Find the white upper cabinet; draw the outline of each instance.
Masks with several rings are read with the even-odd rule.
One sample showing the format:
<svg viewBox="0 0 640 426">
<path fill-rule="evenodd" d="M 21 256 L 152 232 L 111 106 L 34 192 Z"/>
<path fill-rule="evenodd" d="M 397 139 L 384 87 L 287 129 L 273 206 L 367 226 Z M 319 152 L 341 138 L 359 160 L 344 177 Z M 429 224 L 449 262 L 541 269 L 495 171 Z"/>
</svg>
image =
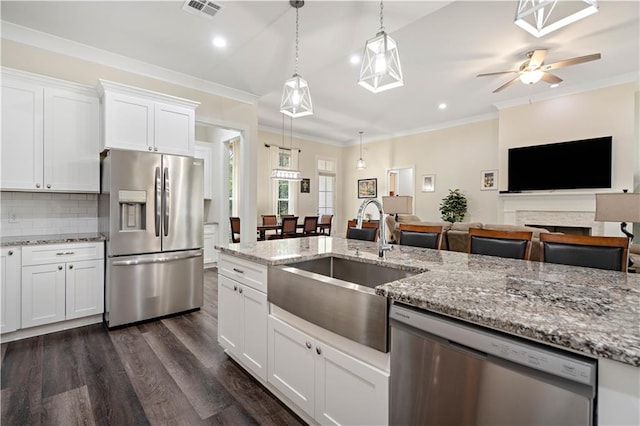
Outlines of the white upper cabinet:
<svg viewBox="0 0 640 426">
<path fill-rule="evenodd" d="M 185 99 L 137 88 L 99 79 L 98 89 L 102 96 L 104 128 L 103 148 L 114 148 L 143 151 L 148 151 L 169 154 L 193 156 L 194 150 L 195 126 L 195 109 L 200 103 Z"/>
<path fill-rule="evenodd" d="M 99 192 L 99 103 L 95 89 L 20 71 L 6 69 L 2 71 L 2 120 L 1 171 L 0 188 L 4 190 L 37 191 Z"/>
</svg>

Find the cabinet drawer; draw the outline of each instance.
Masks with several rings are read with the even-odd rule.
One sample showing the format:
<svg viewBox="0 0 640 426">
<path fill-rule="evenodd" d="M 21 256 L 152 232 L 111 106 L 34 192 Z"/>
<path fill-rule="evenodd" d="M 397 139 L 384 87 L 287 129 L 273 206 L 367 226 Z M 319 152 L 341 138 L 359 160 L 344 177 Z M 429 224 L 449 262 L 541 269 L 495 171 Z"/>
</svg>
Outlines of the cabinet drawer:
<svg viewBox="0 0 640 426">
<path fill-rule="evenodd" d="M 104 258 L 104 241 L 90 243 L 64 244 L 41 245 L 33 246 L 22 246 L 22 266 L 46 264 L 63 262 L 100 259 Z"/>
<path fill-rule="evenodd" d="M 219 273 L 227 277 L 235 280 L 252 288 L 262 292 L 267 292 L 267 267 L 256 263 L 235 257 L 221 254 L 219 258 L 219 263 L 218 267 Z"/>
</svg>

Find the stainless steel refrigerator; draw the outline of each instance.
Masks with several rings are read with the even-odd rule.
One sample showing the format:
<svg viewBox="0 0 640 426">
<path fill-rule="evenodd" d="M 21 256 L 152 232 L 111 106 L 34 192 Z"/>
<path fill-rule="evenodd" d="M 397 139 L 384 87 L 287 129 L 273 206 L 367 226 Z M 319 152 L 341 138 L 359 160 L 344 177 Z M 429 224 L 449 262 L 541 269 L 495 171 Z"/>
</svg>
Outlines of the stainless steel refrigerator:
<svg viewBox="0 0 640 426">
<path fill-rule="evenodd" d="M 99 219 L 101 231 L 107 238 L 107 247 L 104 321 L 109 328 L 199 308 L 203 302 L 203 161 L 189 157 L 120 150 L 108 150 L 103 153 L 101 163 L 101 194 L 99 200 Z"/>
</svg>

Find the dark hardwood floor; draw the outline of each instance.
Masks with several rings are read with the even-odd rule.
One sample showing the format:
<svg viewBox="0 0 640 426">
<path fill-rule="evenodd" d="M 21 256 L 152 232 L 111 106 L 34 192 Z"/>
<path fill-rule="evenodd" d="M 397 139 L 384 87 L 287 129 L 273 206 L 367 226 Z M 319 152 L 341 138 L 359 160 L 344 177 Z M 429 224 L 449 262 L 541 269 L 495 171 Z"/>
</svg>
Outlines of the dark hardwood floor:
<svg viewBox="0 0 640 426">
<path fill-rule="evenodd" d="M 1 345 L 1 425 L 192 425 L 209 424 L 232 425 L 299 425 L 305 423 L 272 395 L 225 354 L 217 342 L 217 269 L 205 270 L 205 301 L 201 310 L 181 315 L 110 331 L 99 324 L 8 343 Z"/>
</svg>

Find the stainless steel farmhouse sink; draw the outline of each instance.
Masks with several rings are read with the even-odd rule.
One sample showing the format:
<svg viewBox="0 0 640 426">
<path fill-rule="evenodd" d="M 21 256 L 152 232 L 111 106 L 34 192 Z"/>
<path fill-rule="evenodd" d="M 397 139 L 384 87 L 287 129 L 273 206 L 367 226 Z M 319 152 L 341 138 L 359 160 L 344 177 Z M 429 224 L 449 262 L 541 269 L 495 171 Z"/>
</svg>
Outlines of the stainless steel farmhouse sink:
<svg viewBox="0 0 640 426">
<path fill-rule="evenodd" d="M 283 309 L 314 324 L 350 339 L 383 352 L 388 352 L 388 317 L 389 303 L 387 298 L 375 294 L 374 287 L 389 282 L 405 278 L 423 272 L 423 270 L 408 271 L 392 267 L 329 256 L 312 260 L 268 267 L 268 301 Z"/>
</svg>

